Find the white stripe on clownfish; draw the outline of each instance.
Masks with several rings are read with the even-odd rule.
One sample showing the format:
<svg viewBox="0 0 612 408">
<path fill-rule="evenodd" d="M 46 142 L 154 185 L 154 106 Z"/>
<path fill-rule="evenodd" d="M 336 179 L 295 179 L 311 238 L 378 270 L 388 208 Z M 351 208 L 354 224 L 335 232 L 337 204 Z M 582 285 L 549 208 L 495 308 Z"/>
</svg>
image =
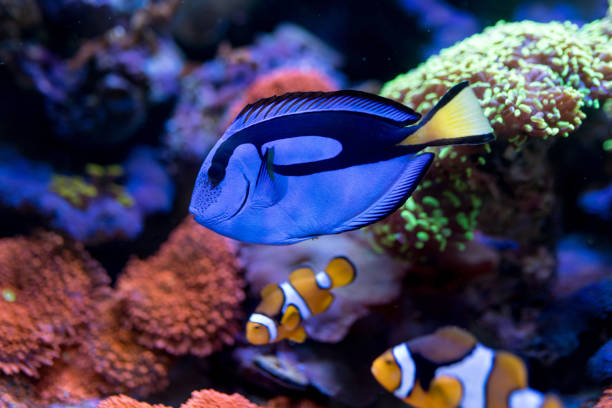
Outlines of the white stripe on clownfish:
<svg viewBox="0 0 612 408">
<path fill-rule="evenodd" d="M 265 315 L 258 313 L 254 313 L 249 317 L 249 321 L 255 323 L 260 324 L 267 328 L 269 335 L 269 342 L 273 342 L 277 336 L 277 330 L 276 323 L 269 317 Z"/>
<path fill-rule="evenodd" d="M 394 395 L 401 399 L 405 399 L 413 388 L 416 374 L 416 367 L 406 343 L 402 343 L 392 349 L 392 354 L 400 368 L 401 378 L 400 386 L 394 391 Z"/>
<path fill-rule="evenodd" d="M 484 407 L 485 399 L 486 385 L 491 371 L 493 367 L 494 351 L 480 344 L 477 344 L 472 352 L 461 360 L 453 364 L 437 368 L 435 372 L 435 377 L 442 376 L 454 377 L 460 381 L 463 388 L 462 401 L 460 406 L 467 408 L 466 401 L 470 402 L 470 407 Z"/>
<path fill-rule="evenodd" d="M 294 305 L 298 310 L 300 314 L 301 319 L 304 320 L 308 318 L 311 314 L 310 310 L 308 306 L 302 297 L 292 285 L 288 282 L 283 282 L 279 284 L 279 286 L 283 293 L 285 299 L 281 311 L 283 315 L 289 305 Z"/>
<path fill-rule="evenodd" d="M 332 286 L 332 281 L 330 277 L 325 271 L 321 271 L 316 274 L 315 277 L 317 285 L 322 289 L 330 289 Z"/>
<path fill-rule="evenodd" d="M 525 388 L 523 389 L 517 390 L 511 393 L 508 400 L 509 404 L 509 408 L 539 408 L 543 405 L 545 400 L 544 396 L 540 393 L 536 391 L 529 388 Z"/>
</svg>

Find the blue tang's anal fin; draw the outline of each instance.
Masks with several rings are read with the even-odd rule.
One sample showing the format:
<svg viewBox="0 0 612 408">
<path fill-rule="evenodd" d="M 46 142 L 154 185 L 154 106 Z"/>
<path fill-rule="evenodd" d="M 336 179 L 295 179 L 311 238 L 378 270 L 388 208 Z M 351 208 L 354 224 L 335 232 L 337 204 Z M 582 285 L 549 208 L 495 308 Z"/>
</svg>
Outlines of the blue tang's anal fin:
<svg viewBox="0 0 612 408">
<path fill-rule="evenodd" d="M 398 209 L 408 198 L 416 188 L 429 167 L 434 157 L 433 153 L 423 153 L 413 157 L 408 164 L 406 168 L 394 185 L 375 203 L 362 213 L 334 229 L 333 233 L 339 233 L 356 229 L 369 225 L 383 219 Z"/>
</svg>

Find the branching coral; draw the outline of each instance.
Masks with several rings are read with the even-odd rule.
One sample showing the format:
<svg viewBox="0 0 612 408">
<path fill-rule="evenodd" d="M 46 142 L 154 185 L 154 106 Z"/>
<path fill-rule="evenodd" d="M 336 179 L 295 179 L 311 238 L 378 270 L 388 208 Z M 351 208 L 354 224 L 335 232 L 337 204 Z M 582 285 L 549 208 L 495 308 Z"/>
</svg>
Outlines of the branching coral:
<svg viewBox="0 0 612 408">
<path fill-rule="evenodd" d="M 63 238 L 53 233 L 42 232 L 31 238 L 20 237 L 0 239 L 0 286 L 2 290 L 2 313 L 3 329 L 0 333 L 2 345 L 2 371 L 8 373 L 23 372 L 34 377 L 38 374 L 37 369 L 43 364 L 50 364 L 52 358 L 57 357 L 59 345 L 74 342 L 78 336 L 89 324 L 97 313 L 96 301 L 108 292 L 108 278 L 101 266 L 86 253 L 81 244 Z M 13 330 L 7 330 L 12 326 Z"/>
<path fill-rule="evenodd" d="M 138 341 L 147 347 L 165 350 L 173 354 L 191 354 L 206 356 L 227 344 L 232 344 L 240 328 L 238 320 L 241 315 L 240 304 L 244 298 L 243 281 L 238 272 L 239 268 L 231 242 L 200 226 L 189 217 L 173 233 L 157 254 L 146 260 L 131 259 L 118 283 L 119 294 L 125 299 L 127 321 L 138 334 Z"/>
<path fill-rule="evenodd" d="M 509 237 L 520 244 L 549 245 L 553 235 L 545 233 L 553 207 L 552 170 L 546 156 L 553 135 L 567 136 L 580 125 L 585 116 L 581 109 L 586 105 L 598 106 L 600 100 L 610 95 L 612 75 L 611 41 L 605 30 L 610 30 L 611 22 L 608 17 L 581 29 L 569 23 L 502 22 L 443 51 L 412 71 L 399 77 L 384 86 L 382 95 L 398 100 L 424 113 L 454 84 L 463 80 L 470 81 L 498 137 L 497 141 L 484 147 L 448 147 L 431 149 L 438 152 L 436 162 L 411 199 L 388 220 L 373 227 L 377 244 L 414 261 L 432 261 L 433 255 L 448 248 L 462 250 L 478 228 L 488 235 Z"/>
</svg>

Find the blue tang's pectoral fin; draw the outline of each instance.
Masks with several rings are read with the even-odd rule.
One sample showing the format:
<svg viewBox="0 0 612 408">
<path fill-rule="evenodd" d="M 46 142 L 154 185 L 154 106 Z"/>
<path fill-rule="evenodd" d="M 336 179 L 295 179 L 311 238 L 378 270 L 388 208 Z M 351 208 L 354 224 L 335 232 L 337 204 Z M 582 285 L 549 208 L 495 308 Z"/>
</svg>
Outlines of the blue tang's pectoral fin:
<svg viewBox="0 0 612 408">
<path fill-rule="evenodd" d="M 268 208 L 279 202 L 284 196 L 286 192 L 286 180 L 281 176 L 275 175 L 273 169 L 274 151 L 274 147 L 266 149 L 261 165 L 259 169 L 258 175 L 254 190 L 251 207 L 256 208 Z"/>
<path fill-rule="evenodd" d="M 363 227 L 378 221 L 386 217 L 395 211 L 405 202 L 415 189 L 426 172 L 434 157 L 433 153 L 423 153 L 413 157 L 408 164 L 406 168 L 394 185 L 377 201 L 366 210 L 357 216 L 347 221 L 333 230 L 333 233 L 339 233 L 356 229 Z"/>
</svg>

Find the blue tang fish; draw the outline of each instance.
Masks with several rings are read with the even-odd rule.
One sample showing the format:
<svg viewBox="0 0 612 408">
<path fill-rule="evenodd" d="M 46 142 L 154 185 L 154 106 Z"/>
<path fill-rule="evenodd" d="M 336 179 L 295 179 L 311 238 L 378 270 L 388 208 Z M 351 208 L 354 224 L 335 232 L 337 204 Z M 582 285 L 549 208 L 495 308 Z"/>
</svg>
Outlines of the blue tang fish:
<svg viewBox="0 0 612 408">
<path fill-rule="evenodd" d="M 211 150 L 202 165 L 196 180 L 190 206 L 197 222 L 218 233 L 245 242 L 267 244 L 289 244 L 327 234 L 335 234 L 360 228 L 383 219 L 401 206 L 414 190 L 433 160 L 433 153 L 417 153 L 425 147 L 453 144 L 480 144 L 494 140 L 493 130 L 482 111 L 478 100 L 466 81 L 450 89 L 424 118 L 405 105 L 376 95 L 355 91 L 290 93 L 261 100 L 244 108 Z"/>
</svg>

